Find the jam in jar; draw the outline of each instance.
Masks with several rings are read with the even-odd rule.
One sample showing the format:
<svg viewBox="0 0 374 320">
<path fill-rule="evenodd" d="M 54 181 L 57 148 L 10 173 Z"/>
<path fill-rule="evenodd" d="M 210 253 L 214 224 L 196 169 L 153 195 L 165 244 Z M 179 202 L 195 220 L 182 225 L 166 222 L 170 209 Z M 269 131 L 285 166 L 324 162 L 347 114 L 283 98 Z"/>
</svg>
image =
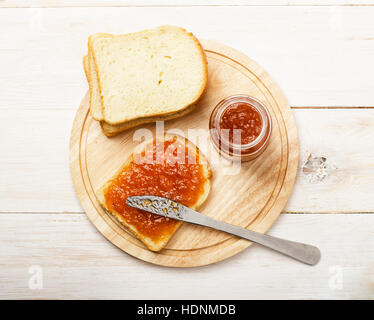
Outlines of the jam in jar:
<svg viewBox="0 0 374 320">
<path fill-rule="evenodd" d="M 223 156 L 230 158 L 240 159 L 243 161 L 251 160 L 260 155 L 265 149 L 270 139 L 272 126 L 270 114 L 262 102 L 252 97 L 245 95 L 236 95 L 226 98 L 217 104 L 211 115 L 210 120 L 210 133 L 213 143 Z"/>
</svg>

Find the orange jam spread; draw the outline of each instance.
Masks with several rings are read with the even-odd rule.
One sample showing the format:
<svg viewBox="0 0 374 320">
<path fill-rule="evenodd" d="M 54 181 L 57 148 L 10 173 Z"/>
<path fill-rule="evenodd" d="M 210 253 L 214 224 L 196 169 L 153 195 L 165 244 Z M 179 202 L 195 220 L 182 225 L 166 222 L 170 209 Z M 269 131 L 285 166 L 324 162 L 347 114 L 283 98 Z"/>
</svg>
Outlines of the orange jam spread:
<svg viewBox="0 0 374 320">
<path fill-rule="evenodd" d="M 260 135 L 262 128 L 262 121 L 261 116 L 258 111 L 249 104 L 241 102 L 236 103 L 232 103 L 223 113 L 221 117 L 219 125 L 221 130 L 224 129 L 229 130 L 229 143 L 237 143 L 237 141 L 234 141 L 234 129 L 240 129 L 240 136 L 242 145 L 251 143 Z"/>
<path fill-rule="evenodd" d="M 107 207 L 111 211 L 115 211 L 122 215 L 126 222 L 135 227 L 144 236 L 156 240 L 161 239 L 163 235 L 173 233 L 178 221 L 150 213 L 131 207 L 126 204 L 126 200 L 129 196 L 140 195 L 153 195 L 166 197 L 179 202 L 187 206 L 195 204 L 203 191 L 205 180 L 203 173 L 203 169 L 199 161 L 198 155 L 194 152 L 188 151 L 188 147 L 184 145 L 174 138 L 174 140 L 166 141 L 158 141 L 150 142 L 142 153 L 135 154 L 130 164 L 125 167 L 116 178 L 112 180 L 105 192 L 105 199 Z"/>
</svg>

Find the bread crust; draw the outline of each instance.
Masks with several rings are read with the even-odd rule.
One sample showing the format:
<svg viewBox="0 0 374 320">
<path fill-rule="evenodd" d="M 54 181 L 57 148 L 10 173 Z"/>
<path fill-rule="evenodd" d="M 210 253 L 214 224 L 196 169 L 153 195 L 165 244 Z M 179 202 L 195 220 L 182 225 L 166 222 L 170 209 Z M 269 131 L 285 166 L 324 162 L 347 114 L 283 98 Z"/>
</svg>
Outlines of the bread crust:
<svg viewBox="0 0 374 320">
<path fill-rule="evenodd" d="M 83 66 L 85 74 L 88 84 L 90 83 L 89 77 L 88 64 L 88 55 L 85 55 L 83 58 Z"/>
<path fill-rule="evenodd" d="M 102 131 L 106 136 L 111 137 L 116 135 L 131 128 L 133 128 L 143 124 L 152 123 L 158 121 L 165 121 L 175 119 L 186 115 L 194 110 L 197 104 L 194 104 L 189 106 L 185 109 L 169 115 L 164 117 L 159 117 L 141 118 L 129 121 L 122 124 L 114 125 L 109 124 L 104 121 L 101 121 L 100 124 Z"/>
<path fill-rule="evenodd" d="M 94 88 L 93 87 L 93 82 L 92 77 L 95 76 L 91 74 L 92 64 L 94 64 L 95 75 L 98 80 L 98 76 L 97 69 L 94 63 L 93 59 L 92 48 L 94 41 L 98 39 L 114 37 L 114 35 L 106 33 L 97 33 L 89 36 L 88 41 L 88 53 L 87 57 L 88 63 L 88 76 L 89 90 L 89 94 L 90 98 L 89 99 L 90 113 L 92 117 L 96 120 L 101 121 L 105 118 L 103 118 L 102 110 L 100 116 L 98 116 L 92 111 L 93 109 L 93 104 L 92 100 Z M 103 109 L 103 103 L 100 97 L 101 104 L 100 108 Z M 101 98 L 101 94 L 100 89 L 98 93 Z"/>
<path fill-rule="evenodd" d="M 156 242 L 140 233 L 135 227 L 127 223 L 119 213 L 114 211 L 114 212 L 109 211 L 105 202 L 105 192 L 112 182 L 122 171 L 125 168 L 134 160 L 134 154 L 137 154 L 143 151 L 148 144 L 153 143 L 154 139 L 159 142 L 172 140 L 175 138 L 184 145 L 187 145 L 189 152 L 193 151 L 195 155 L 199 154 L 199 162 L 202 166 L 203 170 L 203 174 L 206 180 L 204 186 L 204 191 L 195 204 L 190 208 L 196 209 L 203 204 L 209 195 L 210 187 L 210 179 L 212 174 L 210 166 L 206 158 L 198 148 L 186 138 L 176 135 L 165 135 L 165 136 L 147 140 L 137 146 L 129 157 L 112 178 L 107 181 L 102 188 L 99 189 L 96 193 L 97 198 L 99 203 L 107 213 L 109 213 L 115 217 L 120 223 L 134 233 L 134 235 L 146 245 L 149 250 L 155 251 L 159 251 L 166 246 L 167 243 L 180 226 L 182 222 L 178 221 L 172 233 L 164 236 L 160 241 Z"/>
</svg>

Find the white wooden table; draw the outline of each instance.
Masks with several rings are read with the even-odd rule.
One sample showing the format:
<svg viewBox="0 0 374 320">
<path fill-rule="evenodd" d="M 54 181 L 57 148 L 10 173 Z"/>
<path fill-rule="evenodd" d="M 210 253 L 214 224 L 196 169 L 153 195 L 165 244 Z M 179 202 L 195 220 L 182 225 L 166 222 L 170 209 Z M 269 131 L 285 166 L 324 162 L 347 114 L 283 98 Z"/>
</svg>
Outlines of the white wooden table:
<svg viewBox="0 0 374 320">
<path fill-rule="evenodd" d="M 374 0 L 281 0 L 233 0 L 122 1 L 86 0 L 0 0 L 0 294 L 0 298 L 69 298 L 88 299 L 105 298 L 128 299 L 176 298 L 307 299 L 374 299 Z M 300 156 L 299 171 L 293 193 L 284 211 L 269 233 L 277 236 L 318 245 L 324 257 L 316 267 L 307 266 L 255 245 L 235 257 L 214 265 L 189 269 L 177 269 L 154 266 L 130 257 L 103 238 L 88 220 L 75 196 L 69 172 L 68 157 L 69 135 L 76 109 L 87 89 L 81 63 L 88 35 L 97 32 L 126 33 L 163 24 L 175 24 L 185 27 L 200 38 L 217 40 L 244 52 L 267 69 L 287 95 L 296 117 L 300 141 Z M 42 275 L 42 288 L 33 282 L 36 275 Z"/>
</svg>

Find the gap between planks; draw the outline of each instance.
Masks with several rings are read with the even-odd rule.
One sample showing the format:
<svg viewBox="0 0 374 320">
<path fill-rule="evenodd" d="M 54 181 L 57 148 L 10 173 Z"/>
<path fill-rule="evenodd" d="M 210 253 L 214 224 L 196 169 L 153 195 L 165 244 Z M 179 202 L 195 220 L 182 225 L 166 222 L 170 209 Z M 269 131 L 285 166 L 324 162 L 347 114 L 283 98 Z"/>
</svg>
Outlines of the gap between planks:
<svg viewBox="0 0 374 320">
<path fill-rule="evenodd" d="M 206 7 L 373 7 L 374 3 L 372 4 L 336 4 L 332 3 L 328 4 L 286 4 L 288 3 L 282 4 L 188 4 L 190 5 L 184 4 L 178 5 L 166 4 L 152 5 L 146 4 L 142 5 L 122 4 L 114 4 L 108 5 L 104 3 L 103 4 L 83 5 L 65 5 L 61 6 L 57 5 L 29 5 L 30 6 L 24 5 L 11 5 L 3 4 L 0 0 L 0 9 L 16 9 L 39 8 L 51 9 L 56 8 L 98 8 L 161 8 L 183 8 Z"/>
<path fill-rule="evenodd" d="M 374 106 L 290 106 L 291 109 L 352 109 L 374 109 Z"/>
<path fill-rule="evenodd" d="M 283 215 L 305 215 L 303 214 L 312 215 L 345 215 L 349 214 L 354 215 L 359 215 L 374 214 L 374 212 L 370 211 L 350 212 L 349 211 L 345 212 L 344 211 L 340 212 L 305 212 L 289 211 L 285 211 L 280 213 Z M 1 212 L 0 210 L 0 215 L 5 215 L 22 214 L 53 215 L 69 214 L 72 215 L 81 215 L 86 213 L 84 212 L 70 212 L 66 211 L 62 212 L 22 212 L 23 211 L 17 212 Z"/>
<path fill-rule="evenodd" d="M 341 110 L 339 109 L 346 110 L 367 109 L 374 109 L 374 106 L 290 106 L 291 109 L 300 110 L 311 110 L 315 109 L 322 110 L 334 110 L 332 109 Z M 44 108 L 25 108 L 25 110 L 30 111 L 43 111 L 46 109 Z M 64 111 L 67 109 L 62 107 L 60 108 L 49 108 L 48 111 Z M 2 108 L 2 110 L 14 110 L 14 108 L 10 108 L 4 107 L 6 108 Z"/>
</svg>

